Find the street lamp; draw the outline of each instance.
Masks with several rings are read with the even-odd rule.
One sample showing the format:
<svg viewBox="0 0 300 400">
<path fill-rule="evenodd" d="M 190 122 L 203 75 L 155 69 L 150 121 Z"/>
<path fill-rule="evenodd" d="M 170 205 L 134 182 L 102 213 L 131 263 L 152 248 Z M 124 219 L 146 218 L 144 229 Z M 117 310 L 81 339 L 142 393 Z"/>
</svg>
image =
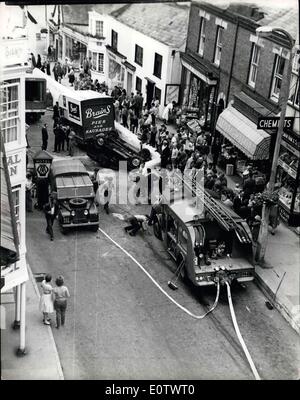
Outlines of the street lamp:
<svg viewBox="0 0 300 400">
<path fill-rule="evenodd" d="M 292 50 L 294 46 L 294 40 L 288 32 L 280 28 L 275 28 L 268 26 L 263 26 L 256 29 L 257 34 L 263 37 L 268 37 L 272 33 L 278 33 L 286 37 L 288 39 L 290 52 L 288 62 L 285 63 L 279 100 L 279 105 L 281 109 L 279 122 L 274 151 L 272 163 L 272 167 L 268 186 L 268 190 L 271 194 L 274 192 L 276 175 L 281 142 L 283 133 L 287 104 L 289 97 L 290 85 L 292 69 L 293 54 Z M 260 245 L 258 249 L 258 261 L 263 262 L 267 245 L 268 231 L 270 208 L 266 206 L 266 202 L 263 203 L 262 220 L 258 241 Z"/>
</svg>

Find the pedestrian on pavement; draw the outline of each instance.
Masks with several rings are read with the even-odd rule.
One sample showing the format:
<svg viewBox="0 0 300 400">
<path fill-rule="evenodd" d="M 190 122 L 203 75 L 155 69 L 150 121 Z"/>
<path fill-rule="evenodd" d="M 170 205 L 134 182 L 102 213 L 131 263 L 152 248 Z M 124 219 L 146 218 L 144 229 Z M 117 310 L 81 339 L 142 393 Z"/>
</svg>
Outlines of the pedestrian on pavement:
<svg viewBox="0 0 300 400">
<path fill-rule="evenodd" d="M 58 276 L 55 282 L 56 286 L 53 290 L 54 308 L 56 312 L 56 328 L 58 329 L 65 324 L 65 315 L 67 307 L 67 300 L 70 296 L 69 290 L 68 289 L 64 284 L 64 279 L 62 275 Z"/>
<path fill-rule="evenodd" d="M 162 115 L 162 119 L 165 125 L 166 124 L 167 124 L 169 120 L 170 114 L 172 111 L 174 106 L 175 108 L 176 103 L 175 101 L 171 101 L 173 102 L 168 103 L 164 110 Z"/>
<path fill-rule="evenodd" d="M 47 150 L 48 141 L 48 137 L 47 124 L 45 123 L 42 129 L 42 150 Z"/>
<path fill-rule="evenodd" d="M 135 236 L 136 234 L 140 229 L 147 230 L 148 224 L 149 219 L 150 221 L 150 217 L 147 215 L 134 215 L 130 217 L 129 217 L 127 221 L 131 224 L 125 227 L 124 228 L 124 229 L 127 234 L 128 231 L 130 236 Z"/>
<path fill-rule="evenodd" d="M 39 53 L 37 57 L 36 68 L 39 68 L 40 69 L 42 65 L 41 61 L 41 57 Z"/>
<path fill-rule="evenodd" d="M 53 71 L 55 81 L 58 81 L 58 75 L 59 77 L 58 71 L 59 73 L 58 68 L 58 64 L 56 61 L 55 64 L 52 70 L 52 73 Z"/>
<path fill-rule="evenodd" d="M 164 138 L 162 145 L 159 150 L 161 157 L 161 168 L 163 168 L 163 169 L 167 167 L 167 165 L 171 163 L 171 151 L 167 140 L 165 139 Z"/>
<path fill-rule="evenodd" d="M 109 204 L 114 186 L 113 181 L 113 177 L 109 176 L 106 176 L 104 182 L 101 183 L 99 187 L 100 193 L 103 193 L 103 197 L 104 209 L 107 214 L 109 214 Z"/>
<path fill-rule="evenodd" d="M 46 72 L 48 76 L 51 76 L 50 63 L 51 62 L 46 62 Z"/>
<path fill-rule="evenodd" d="M 216 166 L 218 161 L 219 156 L 221 152 L 221 144 L 219 138 L 215 138 L 215 139 L 211 147 L 211 151 L 213 159 L 213 166 Z"/>
<path fill-rule="evenodd" d="M 36 61 L 35 57 L 33 53 L 30 53 L 31 57 L 31 60 L 32 68 L 35 68 L 37 63 L 36 62 Z"/>
<path fill-rule="evenodd" d="M 53 107 L 53 120 L 56 121 L 60 118 L 59 108 L 59 104 L 57 101 L 56 103 Z"/>
<path fill-rule="evenodd" d="M 69 135 L 69 154 L 72 158 L 74 156 L 75 146 L 76 139 L 75 138 L 75 133 L 72 129 Z"/>
<path fill-rule="evenodd" d="M 32 196 L 32 191 L 34 187 L 34 185 L 32 181 L 32 175 L 29 173 L 27 173 L 26 176 L 26 182 L 25 186 L 26 192 L 26 210 L 27 212 L 31 212 L 33 211 Z"/>
<path fill-rule="evenodd" d="M 65 130 L 64 130 L 62 125 L 60 124 L 59 123 L 58 130 L 58 141 L 59 139 L 58 146 L 58 151 L 64 151 L 65 147 Z"/>
<path fill-rule="evenodd" d="M 53 288 L 51 284 L 52 276 L 49 274 L 47 274 L 41 284 L 42 292 L 40 299 L 39 308 L 40 310 L 43 314 L 43 323 L 46 325 L 50 325 L 51 318 L 49 318 L 49 314 L 53 313 L 54 311 L 52 292 L 53 292 Z"/>
<path fill-rule="evenodd" d="M 53 224 L 56 217 L 58 213 L 57 197 L 55 192 L 52 192 L 50 196 L 49 197 L 49 201 L 48 203 L 44 205 L 43 209 L 44 211 L 47 224 L 46 231 L 50 236 L 50 240 L 53 241 L 54 237 L 53 232 Z"/>
<path fill-rule="evenodd" d="M 66 146 L 66 150 L 69 151 L 69 138 L 71 130 L 69 125 L 68 124 L 65 128 L 65 136 Z"/>
<path fill-rule="evenodd" d="M 122 117 L 122 125 L 126 128 L 128 129 L 129 128 L 128 125 L 128 110 L 127 106 L 126 106 L 123 101 L 121 113 Z"/>
<path fill-rule="evenodd" d="M 52 151 L 57 152 L 58 152 L 59 146 L 59 125 L 56 125 L 53 130 L 54 136 L 54 150 Z"/>
<path fill-rule="evenodd" d="M 75 75 L 73 67 L 72 66 L 68 75 L 69 81 L 70 86 L 73 86 L 75 79 Z"/>
</svg>

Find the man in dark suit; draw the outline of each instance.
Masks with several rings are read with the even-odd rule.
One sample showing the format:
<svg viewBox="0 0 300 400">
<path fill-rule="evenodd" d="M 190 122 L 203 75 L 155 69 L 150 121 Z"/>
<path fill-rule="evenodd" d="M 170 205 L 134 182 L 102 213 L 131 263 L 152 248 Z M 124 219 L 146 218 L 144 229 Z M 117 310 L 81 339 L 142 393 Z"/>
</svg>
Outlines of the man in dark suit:
<svg viewBox="0 0 300 400">
<path fill-rule="evenodd" d="M 167 165 L 171 163 L 171 151 L 167 140 L 163 140 L 163 142 L 160 149 L 161 159 L 161 168 L 165 168 L 164 169 L 168 166 Z"/>
<path fill-rule="evenodd" d="M 42 129 L 42 150 L 47 150 L 48 141 L 48 137 L 47 124 L 45 123 Z"/>
<path fill-rule="evenodd" d="M 253 177 L 252 171 L 251 173 L 250 171 L 249 176 L 245 181 L 243 186 L 243 190 L 245 195 L 245 197 L 249 198 L 251 194 L 252 194 L 255 192 L 255 188 L 256 184 L 255 180 Z"/>
<path fill-rule="evenodd" d="M 46 231 L 50 236 L 50 240 L 53 241 L 54 238 L 53 233 L 53 224 L 56 217 L 59 211 L 57 201 L 57 194 L 54 192 L 52 192 L 49 198 L 49 202 L 48 203 L 44 205 L 43 209 L 44 211 L 47 224 Z"/>
</svg>

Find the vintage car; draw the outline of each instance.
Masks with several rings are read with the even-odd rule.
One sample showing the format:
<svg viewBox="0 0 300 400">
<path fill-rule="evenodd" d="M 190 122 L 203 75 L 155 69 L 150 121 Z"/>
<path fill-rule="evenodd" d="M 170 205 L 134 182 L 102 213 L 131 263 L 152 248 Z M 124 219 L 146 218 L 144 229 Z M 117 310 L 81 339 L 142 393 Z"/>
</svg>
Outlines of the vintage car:
<svg viewBox="0 0 300 400">
<path fill-rule="evenodd" d="M 80 160 L 62 159 L 54 159 L 52 163 L 50 174 L 50 182 L 52 191 L 56 192 L 59 209 L 58 218 L 60 227 L 62 232 L 65 233 L 68 228 L 81 227 L 87 226 L 97 230 L 99 225 L 99 216 L 97 208 L 94 201 L 95 195 L 92 182 L 86 169 Z"/>
<path fill-rule="evenodd" d="M 141 163 L 145 162 L 151 159 L 151 155 L 149 149 L 143 149 L 139 152 L 131 145 L 120 138 L 118 132 L 114 130 L 110 131 L 110 132 L 98 134 L 95 138 L 88 141 L 86 150 L 88 156 L 99 163 L 102 167 L 109 167 L 117 170 L 119 167 L 119 161 L 127 161 L 127 170 L 137 169 Z"/>
</svg>

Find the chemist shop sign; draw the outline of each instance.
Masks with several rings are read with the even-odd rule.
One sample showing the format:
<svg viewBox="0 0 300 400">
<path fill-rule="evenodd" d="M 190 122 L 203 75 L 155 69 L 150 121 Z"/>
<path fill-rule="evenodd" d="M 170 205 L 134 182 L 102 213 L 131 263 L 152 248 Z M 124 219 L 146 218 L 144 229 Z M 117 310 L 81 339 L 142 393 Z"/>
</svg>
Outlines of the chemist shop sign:
<svg viewBox="0 0 300 400">
<path fill-rule="evenodd" d="M 260 117 L 258 118 L 257 129 L 278 129 L 280 117 Z M 292 129 L 294 122 L 294 117 L 285 117 L 284 126 L 284 128 L 291 129 Z"/>
<path fill-rule="evenodd" d="M 85 130 L 85 137 L 92 137 L 100 133 L 105 133 L 109 132 L 114 129 L 114 107 L 111 99 L 104 101 L 104 99 L 101 99 L 101 103 L 89 104 L 85 104 L 83 111 L 83 126 Z"/>
</svg>

